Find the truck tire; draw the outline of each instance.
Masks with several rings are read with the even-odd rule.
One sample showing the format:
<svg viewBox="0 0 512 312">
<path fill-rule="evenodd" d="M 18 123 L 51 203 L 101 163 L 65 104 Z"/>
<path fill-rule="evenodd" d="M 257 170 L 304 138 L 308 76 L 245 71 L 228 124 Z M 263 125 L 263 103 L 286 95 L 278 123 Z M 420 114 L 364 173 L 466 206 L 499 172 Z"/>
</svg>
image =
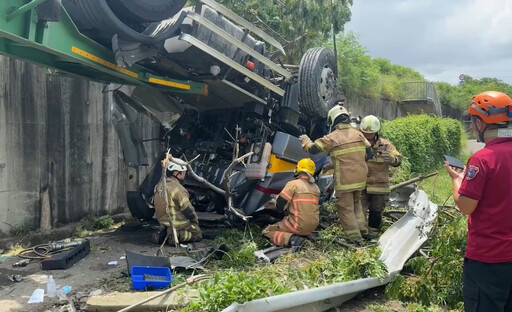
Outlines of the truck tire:
<svg viewBox="0 0 512 312">
<path fill-rule="evenodd" d="M 140 32 L 131 28 L 121 20 L 113 11 L 105 0 L 67 0 L 71 3 L 65 6 L 74 7 L 75 11 L 76 19 L 91 26 L 98 31 L 99 35 L 110 40 L 115 33 L 119 38 L 126 41 L 147 44 L 153 44 L 166 39 L 175 31 L 175 24 L 165 28 L 159 32 L 155 32 L 156 27 L 158 27 L 158 23 L 145 24 L 146 29 Z M 98 38 L 91 38 L 95 40 Z"/>
<path fill-rule="evenodd" d="M 309 49 L 302 58 L 299 67 L 299 101 L 301 113 L 311 118 L 323 118 L 327 116 L 329 109 L 333 107 L 337 97 L 337 71 L 336 60 L 334 54 L 331 49 L 318 47 Z"/>
<path fill-rule="evenodd" d="M 126 24 L 137 24 L 154 22 L 158 22 L 164 20 L 173 16 L 183 8 L 187 0 L 147 0 L 143 1 L 139 0 L 107 0 L 108 5 L 116 15 Z"/>
</svg>

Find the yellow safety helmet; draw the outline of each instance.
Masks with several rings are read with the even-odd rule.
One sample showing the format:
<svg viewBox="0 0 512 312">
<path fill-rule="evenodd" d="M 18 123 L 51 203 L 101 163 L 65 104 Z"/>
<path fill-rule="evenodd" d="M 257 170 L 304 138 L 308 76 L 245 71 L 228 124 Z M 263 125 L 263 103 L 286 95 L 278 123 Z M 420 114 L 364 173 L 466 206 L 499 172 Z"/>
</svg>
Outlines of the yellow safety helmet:
<svg viewBox="0 0 512 312">
<path fill-rule="evenodd" d="M 379 120 L 376 116 L 372 115 L 369 115 L 364 117 L 361 121 L 360 126 L 359 126 L 361 131 L 365 133 L 377 133 L 379 132 L 381 128 L 381 124 Z"/>
<path fill-rule="evenodd" d="M 297 166 L 295 172 L 296 173 L 304 172 L 309 174 L 312 175 L 314 174 L 316 167 L 315 168 L 315 163 L 309 158 L 303 158 L 305 159 L 301 159 L 297 164 Z"/>
<path fill-rule="evenodd" d="M 341 115 L 345 114 L 348 116 L 349 114 L 346 108 L 340 105 L 336 105 L 328 111 L 327 122 L 329 126 L 332 126 L 336 118 Z"/>
</svg>

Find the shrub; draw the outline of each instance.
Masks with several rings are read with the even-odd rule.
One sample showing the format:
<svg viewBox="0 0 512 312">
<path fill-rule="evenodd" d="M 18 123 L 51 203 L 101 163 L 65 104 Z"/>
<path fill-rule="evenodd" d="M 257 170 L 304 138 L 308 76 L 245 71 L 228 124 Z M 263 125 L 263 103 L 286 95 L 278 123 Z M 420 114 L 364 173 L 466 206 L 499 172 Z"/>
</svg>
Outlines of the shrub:
<svg viewBox="0 0 512 312">
<path fill-rule="evenodd" d="M 423 173 L 435 170 L 444 159 L 444 154 L 448 154 L 454 156 L 459 156 L 461 152 L 463 136 L 463 129 L 461 123 L 457 120 L 446 118 L 441 118 L 424 114 L 419 115 L 411 115 L 383 123 L 382 135 L 393 143 L 398 150 L 407 160 L 410 165 L 410 172 Z"/>
</svg>

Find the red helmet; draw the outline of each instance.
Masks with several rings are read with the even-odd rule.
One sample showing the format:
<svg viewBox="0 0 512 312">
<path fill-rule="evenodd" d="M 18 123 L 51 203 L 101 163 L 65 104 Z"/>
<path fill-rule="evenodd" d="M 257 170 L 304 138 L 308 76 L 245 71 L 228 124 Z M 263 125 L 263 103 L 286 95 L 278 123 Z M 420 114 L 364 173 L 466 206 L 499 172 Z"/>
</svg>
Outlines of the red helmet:
<svg viewBox="0 0 512 312">
<path fill-rule="evenodd" d="M 480 117 L 485 123 L 490 124 L 500 123 L 512 121 L 512 99 L 507 95 L 501 92 L 493 91 L 486 91 L 474 96 L 471 104 L 468 109 L 469 115 Z"/>
</svg>

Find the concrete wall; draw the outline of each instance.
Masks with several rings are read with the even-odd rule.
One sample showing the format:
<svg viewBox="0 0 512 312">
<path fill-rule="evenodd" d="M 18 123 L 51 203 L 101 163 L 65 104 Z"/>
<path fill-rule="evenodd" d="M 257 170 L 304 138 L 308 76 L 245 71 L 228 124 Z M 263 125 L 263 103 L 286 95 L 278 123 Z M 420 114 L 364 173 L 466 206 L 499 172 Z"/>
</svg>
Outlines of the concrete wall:
<svg viewBox="0 0 512 312">
<path fill-rule="evenodd" d="M 113 127 L 111 110 L 112 98 L 111 92 L 102 93 L 104 85 L 77 78 L 73 78 L 52 74 L 45 68 L 6 57 L 0 57 L 0 234 L 8 233 L 11 226 L 26 224 L 39 225 L 40 215 L 40 193 L 45 187 L 49 188 L 52 225 L 57 226 L 80 220 L 87 213 L 99 214 L 126 211 L 125 194 L 127 189 L 135 190 L 149 168 L 136 169 L 125 167 L 119 141 Z M 158 136 L 159 125 L 143 115 L 140 120 L 143 138 L 154 138 Z M 156 159 L 157 143 L 151 141 L 146 144 L 149 161 Z"/>
<path fill-rule="evenodd" d="M 359 116 L 363 117 L 370 114 L 374 115 L 385 120 L 392 120 L 398 117 L 405 115 L 405 113 L 398 103 L 382 99 L 371 99 L 359 97 L 351 96 L 346 98 L 345 105 L 352 116 Z"/>
</svg>

